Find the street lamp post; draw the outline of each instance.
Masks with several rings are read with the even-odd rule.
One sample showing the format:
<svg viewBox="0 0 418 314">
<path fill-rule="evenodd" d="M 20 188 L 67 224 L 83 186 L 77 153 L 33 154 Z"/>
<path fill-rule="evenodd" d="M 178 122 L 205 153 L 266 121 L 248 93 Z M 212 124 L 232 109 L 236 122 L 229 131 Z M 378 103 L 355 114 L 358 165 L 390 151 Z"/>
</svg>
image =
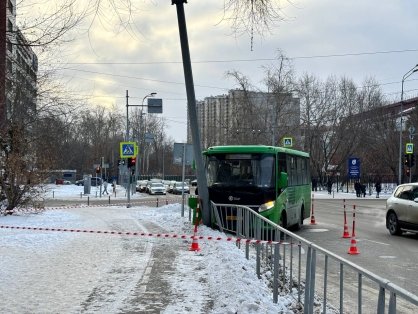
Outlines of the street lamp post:
<svg viewBox="0 0 418 314">
<path fill-rule="evenodd" d="M 399 152 L 398 171 L 398 184 L 402 184 L 402 143 L 403 123 L 403 113 L 404 83 L 405 80 L 414 73 L 418 71 L 418 64 L 411 69 L 407 72 L 404 75 L 402 79 L 401 90 L 401 94 L 400 115 L 400 120 L 399 141 Z"/>
<path fill-rule="evenodd" d="M 146 98 L 155 96 L 157 93 L 154 92 L 147 95 L 143 98 L 141 105 L 129 105 L 129 97 L 128 90 L 126 90 L 126 137 L 125 141 L 129 141 L 129 107 L 132 106 L 139 106 L 143 107 L 144 105 L 144 101 Z M 127 201 L 128 203 L 127 208 L 131 207 L 130 201 L 131 187 L 131 182 L 132 176 L 126 162 L 126 168 L 128 177 L 127 190 Z M 138 161 L 135 165 L 135 181 L 138 173 Z M 141 119 L 142 117 L 142 108 L 141 110 Z"/>
<path fill-rule="evenodd" d="M 142 121 L 143 110 L 144 104 L 145 99 L 149 98 L 150 97 L 154 97 L 157 93 L 155 92 L 153 92 L 143 97 L 141 104 L 140 119 L 140 131 L 143 126 L 143 119 Z M 137 162 L 135 166 L 135 180 L 137 180 L 139 172 L 140 165 L 139 161 L 138 157 L 137 160 Z M 144 158 L 143 157 L 140 161 L 142 163 Z M 142 153 L 141 146 L 140 148 L 140 152 Z M 138 140 L 139 142 L 139 137 Z"/>
</svg>

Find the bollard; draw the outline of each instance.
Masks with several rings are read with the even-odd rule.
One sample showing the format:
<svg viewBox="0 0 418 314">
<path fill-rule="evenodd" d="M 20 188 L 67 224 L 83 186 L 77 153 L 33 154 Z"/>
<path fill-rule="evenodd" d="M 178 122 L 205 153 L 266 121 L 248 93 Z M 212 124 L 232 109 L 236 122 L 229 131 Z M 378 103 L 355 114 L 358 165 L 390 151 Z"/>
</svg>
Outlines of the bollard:
<svg viewBox="0 0 418 314">
<path fill-rule="evenodd" d="M 345 198 L 343 201 L 343 207 L 344 213 L 343 211 L 344 217 L 344 225 L 343 234 L 342 238 L 350 238 L 347 222 L 346 215 L 346 209 Z"/>
<path fill-rule="evenodd" d="M 110 198 L 110 194 L 108 197 L 108 203 L 110 206 L 111 203 Z"/>
<path fill-rule="evenodd" d="M 156 206 L 158 209 L 159 205 L 159 200 L 157 196 L 157 202 Z"/>
<path fill-rule="evenodd" d="M 87 204 L 89 207 L 89 197 L 88 195 Z"/>
<path fill-rule="evenodd" d="M 53 191 L 52 193 L 53 199 L 54 197 L 54 192 L 56 191 Z"/>
<path fill-rule="evenodd" d="M 316 225 L 316 222 L 314 214 L 314 194 L 312 194 L 311 204 L 312 203 L 311 209 L 312 207 L 311 212 L 311 217 L 310 224 L 312 225 Z"/>
<path fill-rule="evenodd" d="M 82 194 L 84 193 L 80 192 L 80 198 L 82 198 Z"/>
</svg>

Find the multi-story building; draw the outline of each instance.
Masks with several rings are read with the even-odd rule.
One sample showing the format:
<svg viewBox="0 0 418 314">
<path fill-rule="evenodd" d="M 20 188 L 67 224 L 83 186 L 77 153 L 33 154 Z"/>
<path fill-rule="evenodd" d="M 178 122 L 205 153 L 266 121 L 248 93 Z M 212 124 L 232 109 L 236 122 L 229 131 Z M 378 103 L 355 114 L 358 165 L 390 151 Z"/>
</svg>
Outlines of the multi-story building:
<svg viewBox="0 0 418 314">
<path fill-rule="evenodd" d="M 253 144 L 280 145 L 280 139 L 289 136 L 299 140 L 300 136 L 299 126 L 300 124 L 300 103 L 298 98 L 294 98 L 290 93 L 279 94 L 238 90 L 230 90 L 227 95 L 211 96 L 197 102 L 197 115 L 202 147 L 205 148 L 216 145 L 241 144 Z M 188 141 L 191 142 L 190 127 L 188 129 Z"/>
<path fill-rule="evenodd" d="M 37 57 L 16 25 L 16 0 L 3 0 L 0 6 L 0 104 L 0 127 L 5 127 L 8 121 L 19 119 L 23 119 L 27 116 L 36 112 L 36 88 L 38 64 Z"/>
</svg>

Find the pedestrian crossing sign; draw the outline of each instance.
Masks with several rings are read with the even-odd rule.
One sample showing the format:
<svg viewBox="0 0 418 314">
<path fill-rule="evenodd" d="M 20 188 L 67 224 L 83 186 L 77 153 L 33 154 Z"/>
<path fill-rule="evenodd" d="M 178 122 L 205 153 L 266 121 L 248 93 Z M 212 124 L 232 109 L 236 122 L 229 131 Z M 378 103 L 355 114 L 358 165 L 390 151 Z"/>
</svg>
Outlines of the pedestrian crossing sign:
<svg viewBox="0 0 418 314">
<path fill-rule="evenodd" d="M 406 154 L 413 154 L 413 152 L 414 148 L 413 150 L 414 144 L 412 143 L 406 143 Z"/>
<path fill-rule="evenodd" d="M 284 139 L 283 137 L 283 146 L 286 147 L 292 147 L 293 145 L 293 138 L 289 137 L 285 137 Z"/>
<path fill-rule="evenodd" d="M 138 148 L 135 142 L 120 142 L 120 158 L 127 158 L 136 157 L 136 156 L 138 152 Z"/>
</svg>

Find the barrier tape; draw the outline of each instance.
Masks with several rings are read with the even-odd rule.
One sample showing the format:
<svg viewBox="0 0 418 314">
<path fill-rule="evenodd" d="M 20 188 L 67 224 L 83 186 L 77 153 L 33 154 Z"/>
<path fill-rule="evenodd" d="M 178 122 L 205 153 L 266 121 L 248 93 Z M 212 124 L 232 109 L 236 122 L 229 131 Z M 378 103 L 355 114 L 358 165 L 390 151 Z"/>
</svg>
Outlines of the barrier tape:
<svg viewBox="0 0 418 314">
<path fill-rule="evenodd" d="M 155 233 L 135 232 L 112 231 L 90 230 L 77 229 L 59 228 L 37 227 L 20 226 L 16 226 L 0 225 L 0 229 L 22 230 L 45 231 L 65 232 L 76 233 L 103 234 L 116 235 L 128 236 L 149 237 L 157 238 L 176 239 L 189 239 L 193 240 L 214 241 L 220 242 L 221 241 L 249 244 L 277 244 L 288 245 L 291 243 L 280 241 L 260 240 L 252 239 L 229 237 L 220 237 L 204 236 L 188 235 L 166 234 Z"/>
<path fill-rule="evenodd" d="M 21 207 L 14 208 L 13 210 L 5 210 L 4 213 L 7 214 L 12 214 L 16 212 L 38 212 L 46 210 L 55 210 L 75 208 L 85 208 L 102 207 L 125 206 L 129 204 L 132 205 L 153 204 L 157 204 L 158 206 L 160 199 L 158 199 L 153 200 L 141 201 L 126 203 L 103 204 L 85 205 L 83 204 L 67 206 L 47 207 L 38 208 L 32 207 L 25 208 Z M 178 201 L 179 200 L 171 199 L 173 200 L 166 199 L 165 201 L 165 205 L 168 205 L 170 203 L 174 203 Z"/>
</svg>

